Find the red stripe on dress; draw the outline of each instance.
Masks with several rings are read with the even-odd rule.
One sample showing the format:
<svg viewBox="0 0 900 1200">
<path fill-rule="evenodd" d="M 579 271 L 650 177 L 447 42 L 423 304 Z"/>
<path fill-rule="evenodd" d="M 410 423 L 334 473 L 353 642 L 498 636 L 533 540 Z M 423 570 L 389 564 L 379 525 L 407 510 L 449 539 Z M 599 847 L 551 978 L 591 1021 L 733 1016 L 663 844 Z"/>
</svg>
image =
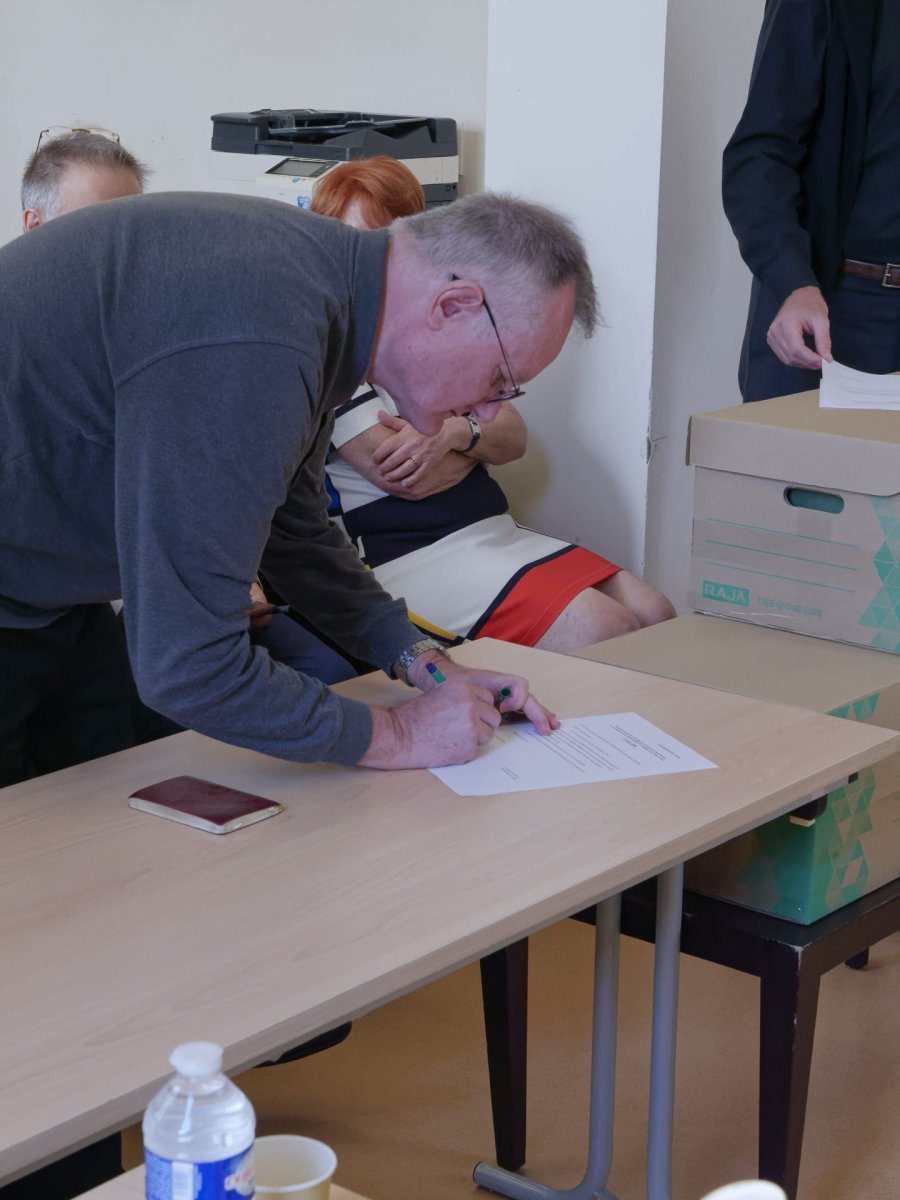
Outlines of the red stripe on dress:
<svg viewBox="0 0 900 1200">
<path fill-rule="evenodd" d="M 478 638 L 489 637 L 522 645 L 534 646 L 578 593 L 611 577 L 622 568 L 581 547 L 572 547 L 570 551 L 530 568 L 505 596 L 474 636 Z"/>
</svg>

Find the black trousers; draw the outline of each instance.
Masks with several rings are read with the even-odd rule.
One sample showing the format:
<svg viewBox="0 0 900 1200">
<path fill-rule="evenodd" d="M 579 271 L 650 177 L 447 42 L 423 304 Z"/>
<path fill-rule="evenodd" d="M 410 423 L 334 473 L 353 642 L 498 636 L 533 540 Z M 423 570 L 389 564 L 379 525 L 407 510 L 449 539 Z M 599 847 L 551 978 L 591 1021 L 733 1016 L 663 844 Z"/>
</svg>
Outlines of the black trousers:
<svg viewBox="0 0 900 1200">
<path fill-rule="evenodd" d="M 77 606 L 46 627 L 38 629 L 0 629 L 0 787 L 134 746 L 137 740 L 134 720 L 138 698 L 129 665 L 123 632 L 109 604 Z"/>
<path fill-rule="evenodd" d="M 845 275 L 834 293 L 828 300 L 833 354 L 836 360 L 849 367 L 873 373 L 887 373 L 900 370 L 900 289 L 884 288 L 877 282 Z M 781 363 L 767 345 L 766 333 L 779 308 L 755 280 L 751 293 L 750 308 L 739 368 L 739 383 L 744 403 L 819 388 L 820 372 L 788 367 Z"/>
</svg>

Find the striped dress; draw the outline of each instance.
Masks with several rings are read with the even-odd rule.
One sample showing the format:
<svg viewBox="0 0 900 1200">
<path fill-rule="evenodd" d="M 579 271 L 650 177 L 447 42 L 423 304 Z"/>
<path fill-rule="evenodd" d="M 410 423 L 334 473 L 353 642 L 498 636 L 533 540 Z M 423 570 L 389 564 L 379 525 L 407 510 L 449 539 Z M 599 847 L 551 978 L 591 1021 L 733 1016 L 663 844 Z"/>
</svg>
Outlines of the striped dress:
<svg viewBox="0 0 900 1200">
<path fill-rule="evenodd" d="M 412 620 L 423 630 L 452 642 L 463 638 L 492 637 L 524 645 L 535 645 L 578 592 L 612 577 L 620 568 L 592 552 L 521 526 L 509 513 L 504 491 L 479 462 L 463 480 L 442 492 L 416 501 L 391 495 L 366 479 L 339 455 L 340 447 L 378 423 L 377 411 L 398 412 L 387 393 L 363 383 L 351 401 L 337 409 L 326 480 L 330 496 L 332 517 L 341 521 L 362 558 L 388 593 L 405 599 Z"/>
</svg>

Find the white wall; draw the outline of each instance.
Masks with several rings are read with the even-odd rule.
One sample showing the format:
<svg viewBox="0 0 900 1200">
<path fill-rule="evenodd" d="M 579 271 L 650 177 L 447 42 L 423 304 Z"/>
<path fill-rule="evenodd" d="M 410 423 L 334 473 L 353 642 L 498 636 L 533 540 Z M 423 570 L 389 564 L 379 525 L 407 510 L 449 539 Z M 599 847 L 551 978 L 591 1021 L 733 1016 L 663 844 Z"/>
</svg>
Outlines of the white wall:
<svg viewBox="0 0 900 1200">
<path fill-rule="evenodd" d="M 763 7 L 762 1 L 680 0 L 670 5 L 667 37 L 654 350 L 646 573 L 684 611 L 688 590 L 693 482 L 693 470 L 684 463 L 690 414 L 738 404 L 737 365 L 749 295 L 750 275 L 739 257 L 736 242 L 722 212 L 720 193 L 721 153 L 742 111 Z"/>
<path fill-rule="evenodd" d="M 740 403 L 735 377 L 750 281 L 720 207 L 720 157 L 743 106 L 763 1 L 635 0 L 625 6 L 617 0 L 489 0 L 486 185 L 518 191 L 560 207 L 574 218 L 585 237 L 608 326 L 588 344 L 572 341 L 556 365 L 531 387 L 523 405 L 533 437 L 529 457 L 502 474 L 517 513 L 541 529 L 581 542 L 647 577 L 685 609 L 689 574 L 693 472 L 684 463 L 690 413 Z M 648 472 L 646 461 L 648 431 L 654 448 Z"/>
<path fill-rule="evenodd" d="M 666 0 L 496 0 L 489 0 L 485 181 L 488 187 L 512 191 L 555 206 L 573 218 L 584 236 L 607 324 L 587 343 L 574 336 L 554 366 L 530 386 L 521 406 L 532 435 L 527 459 L 501 472 L 517 515 L 543 530 L 576 541 L 638 571 L 642 569 L 646 495 L 646 452 L 649 423 L 666 9 Z"/>
<path fill-rule="evenodd" d="M 95 123 L 120 131 L 124 145 L 153 168 L 151 190 L 209 188 L 210 114 L 266 107 L 338 108 L 454 117 L 464 129 L 463 165 L 466 191 L 482 186 L 487 0 L 260 0 L 41 0 L 35 8 L 3 0 L 0 9 L 0 93 L 4 107 L 0 130 L 0 244 L 19 233 L 19 177 L 40 129 L 51 124 Z"/>
</svg>

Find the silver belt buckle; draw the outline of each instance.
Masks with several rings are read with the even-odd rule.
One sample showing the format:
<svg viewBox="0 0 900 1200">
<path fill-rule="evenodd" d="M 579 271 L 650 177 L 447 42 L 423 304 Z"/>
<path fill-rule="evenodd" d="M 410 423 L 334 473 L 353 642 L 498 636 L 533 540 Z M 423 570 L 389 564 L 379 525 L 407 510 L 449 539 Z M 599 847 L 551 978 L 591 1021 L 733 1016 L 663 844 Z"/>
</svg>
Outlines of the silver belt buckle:
<svg viewBox="0 0 900 1200">
<path fill-rule="evenodd" d="M 894 283 L 890 281 L 892 273 L 896 271 L 900 279 L 900 264 L 896 264 L 888 262 L 885 266 L 883 277 L 880 285 L 887 288 L 900 289 L 900 282 Z"/>
</svg>

